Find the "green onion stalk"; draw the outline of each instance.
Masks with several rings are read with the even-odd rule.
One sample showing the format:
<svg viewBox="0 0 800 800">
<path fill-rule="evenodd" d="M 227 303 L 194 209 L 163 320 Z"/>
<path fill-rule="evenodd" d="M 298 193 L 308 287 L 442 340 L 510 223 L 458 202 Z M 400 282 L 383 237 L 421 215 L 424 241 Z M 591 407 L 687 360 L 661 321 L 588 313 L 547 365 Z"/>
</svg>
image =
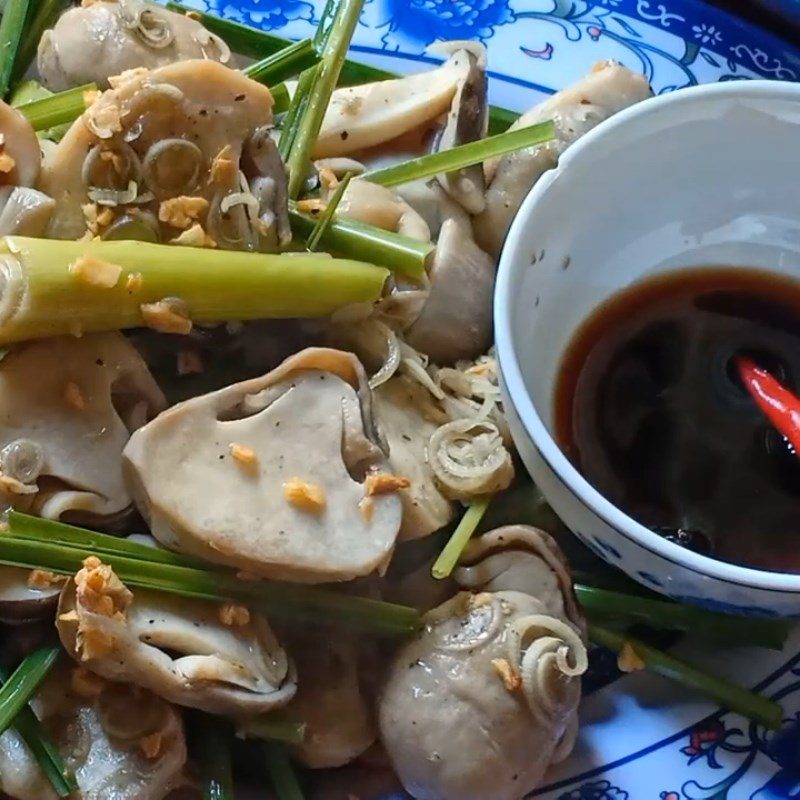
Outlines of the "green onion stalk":
<svg viewBox="0 0 800 800">
<path fill-rule="evenodd" d="M 17 106 L 18 110 L 27 117 L 35 131 L 44 131 L 63 124 L 71 124 L 86 110 L 85 97 L 86 92 L 98 91 L 96 84 L 90 83 Z"/>
<path fill-rule="evenodd" d="M 304 796 L 301 787 L 285 746 L 276 743 L 265 746 L 266 763 L 268 772 L 277 800 L 303 800 Z"/>
<path fill-rule="evenodd" d="M 30 0 L 6 0 L 0 21 L 0 98 L 5 98 L 8 91 L 24 29 L 29 7 Z"/>
<path fill-rule="evenodd" d="M 294 43 L 290 43 L 287 47 L 276 53 L 267 56 L 242 70 L 243 74 L 251 79 L 268 86 L 276 85 L 299 74 L 306 69 L 318 63 L 319 57 L 311 39 L 306 39 Z"/>
<path fill-rule="evenodd" d="M 440 580 L 448 578 L 457 564 L 464 549 L 480 523 L 489 506 L 490 496 L 472 501 L 440 554 L 432 566 L 431 574 L 435 579 Z"/>
<path fill-rule="evenodd" d="M 252 738 L 269 740 L 291 745 L 298 745 L 304 743 L 307 727 L 305 723 L 288 720 L 278 713 L 247 720 L 241 723 L 237 731 L 237 735 L 244 738 Z"/>
<path fill-rule="evenodd" d="M 55 664 L 61 652 L 59 648 L 42 648 L 28 655 L 12 673 L 0 688 L 0 735 L 15 723 L 18 714 L 22 711 Z"/>
<path fill-rule="evenodd" d="M 281 127 L 278 148 L 282 159 L 286 163 L 299 131 L 299 126 L 308 104 L 311 90 L 318 78 L 321 67 L 319 63 L 301 72 L 296 87 Z"/>
<path fill-rule="evenodd" d="M 627 635 L 591 622 L 589 629 L 590 641 L 619 653 L 627 647 L 640 659 L 644 667 L 683 686 L 697 691 L 714 700 L 727 709 L 759 723 L 772 730 L 778 730 L 782 723 L 782 713 L 780 705 L 764 696 L 726 680 L 717 675 L 712 675 Z"/>
<path fill-rule="evenodd" d="M 63 241 L 6 236 L 0 239 L 0 344 L 76 332 L 76 324 L 83 332 L 117 330 L 143 325 L 142 306 L 168 298 L 181 300 L 192 322 L 209 323 L 237 319 L 316 317 L 327 316 L 345 305 L 374 302 L 380 297 L 389 272 L 366 263 L 312 254 L 280 255 L 206 249 L 128 241 Z M 87 257 L 119 267 L 119 280 L 110 288 L 90 284 L 76 277 L 70 267 Z"/>
</svg>

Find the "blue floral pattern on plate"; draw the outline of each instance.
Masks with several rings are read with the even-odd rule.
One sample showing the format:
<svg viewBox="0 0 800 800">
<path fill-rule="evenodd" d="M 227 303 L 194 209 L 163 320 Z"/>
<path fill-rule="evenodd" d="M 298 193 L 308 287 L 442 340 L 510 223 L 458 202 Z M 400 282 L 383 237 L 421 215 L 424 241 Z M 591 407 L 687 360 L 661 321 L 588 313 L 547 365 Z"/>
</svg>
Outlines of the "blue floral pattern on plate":
<svg viewBox="0 0 800 800">
<path fill-rule="evenodd" d="M 647 76 L 657 94 L 705 82 L 766 78 L 795 81 L 800 78 L 800 51 L 777 38 L 694 0 L 367 0 L 352 47 L 358 58 L 398 72 L 414 71 L 438 59 L 425 51 L 432 43 L 446 39 L 478 39 L 489 48 L 492 102 L 521 111 L 586 73 L 599 59 L 614 58 Z M 780 732 L 770 733 L 647 674 L 631 675 L 596 690 L 583 702 L 583 724 L 575 752 L 530 796 L 552 800 L 800 800 L 800 628 L 782 652 L 690 653 L 691 658 L 749 685 L 755 685 L 782 704 L 784 723 Z M 187 0 L 197 8 L 292 38 L 307 37 L 313 32 L 324 0 Z M 593 549 L 598 548 L 589 531 L 580 538 Z"/>
</svg>

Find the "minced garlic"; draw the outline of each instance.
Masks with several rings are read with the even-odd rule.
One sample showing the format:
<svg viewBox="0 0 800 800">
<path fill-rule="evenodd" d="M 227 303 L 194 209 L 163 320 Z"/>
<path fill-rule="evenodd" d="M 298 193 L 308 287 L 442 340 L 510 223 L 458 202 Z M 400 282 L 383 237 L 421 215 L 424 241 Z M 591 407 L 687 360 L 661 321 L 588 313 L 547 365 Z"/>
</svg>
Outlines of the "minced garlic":
<svg viewBox="0 0 800 800">
<path fill-rule="evenodd" d="M 63 583 L 67 580 L 66 576 L 57 575 L 47 570 L 37 569 L 33 569 L 28 575 L 26 583 L 29 588 L 41 590 L 53 588 Z"/>
<path fill-rule="evenodd" d="M 315 513 L 320 513 L 325 509 L 326 503 L 325 493 L 323 487 L 305 481 L 297 477 L 290 479 L 283 484 L 283 490 L 285 499 L 292 505 L 303 510 Z"/>
<path fill-rule="evenodd" d="M 143 78 L 149 74 L 149 70 L 144 67 L 136 67 L 124 71 L 118 74 L 107 78 L 110 87 L 115 89 L 130 80 L 137 78 Z"/>
<path fill-rule="evenodd" d="M 160 221 L 181 229 L 188 229 L 207 212 L 209 205 L 208 199 L 198 196 L 182 196 L 165 199 L 160 203 L 158 215 Z"/>
<path fill-rule="evenodd" d="M 78 386 L 75 382 L 70 381 L 66 385 L 64 390 L 63 399 L 66 405 L 76 410 L 81 411 L 85 409 L 86 405 L 85 400 Z"/>
<path fill-rule="evenodd" d="M 135 273 L 129 273 L 126 279 L 125 287 L 128 292 L 139 291 L 142 287 L 142 274 L 137 272 Z"/>
<path fill-rule="evenodd" d="M 400 490 L 409 488 L 411 486 L 409 479 L 402 477 L 389 474 L 375 474 L 367 476 L 365 483 L 365 494 L 369 497 L 376 495 L 389 494 Z"/>
<path fill-rule="evenodd" d="M 105 690 L 106 683 L 103 678 L 82 666 L 79 666 L 71 670 L 70 679 L 70 688 L 73 694 L 83 698 L 89 699 L 98 697 Z"/>
<path fill-rule="evenodd" d="M 11 172 L 16 166 L 16 162 L 13 157 L 8 154 L 3 152 L 4 153 L 0 153 L 0 172 L 6 174 Z"/>
<path fill-rule="evenodd" d="M 163 738 L 161 732 L 155 732 L 143 737 L 139 741 L 139 747 L 145 758 L 152 760 L 158 757 L 162 750 Z"/>
<path fill-rule="evenodd" d="M 514 669 L 510 663 L 505 658 L 498 658 L 491 661 L 493 667 L 502 680 L 507 691 L 514 692 L 520 689 L 521 685 L 521 677 L 518 671 Z"/>
<path fill-rule="evenodd" d="M 246 607 L 232 603 L 226 603 L 218 609 L 218 616 L 221 623 L 226 626 L 231 627 L 242 627 L 248 625 L 250 621 L 250 612 Z"/>
<path fill-rule="evenodd" d="M 232 442 L 229 447 L 230 454 L 235 461 L 244 467 L 254 469 L 258 464 L 258 459 L 254 450 L 246 446 Z"/>
<path fill-rule="evenodd" d="M 119 133 L 123 130 L 121 110 L 117 104 L 111 99 L 106 103 L 95 102 L 100 99 L 88 92 L 84 92 L 84 104 L 88 101 L 87 110 L 84 117 L 85 123 L 89 130 L 102 140 L 111 139 L 115 133 Z"/>
<path fill-rule="evenodd" d="M 79 629 L 76 635 L 76 649 L 79 654 L 82 661 L 87 661 L 98 658 L 102 658 L 113 652 L 116 646 L 116 641 L 113 637 L 98 629 L 87 627 L 82 629 L 79 623 Z"/>
<path fill-rule="evenodd" d="M 629 673 L 645 669 L 645 664 L 641 657 L 636 652 L 632 645 L 626 641 L 623 645 L 618 655 L 617 661 L 617 665 L 620 671 L 625 673 Z"/>
<path fill-rule="evenodd" d="M 128 608 L 133 600 L 133 595 L 117 576 L 111 566 L 102 563 L 100 559 L 95 556 L 90 556 L 83 561 L 83 568 L 75 575 L 76 592 L 79 603 L 89 611 L 102 616 L 124 619 Z"/>
<path fill-rule="evenodd" d="M 199 223 L 195 223 L 190 227 L 178 236 L 170 240 L 170 244 L 195 247 L 210 248 L 216 248 L 217 244 L 215 240 L 205 232 L 203 228 Z"/>
<path fill-rule="evenodd" d="M 192 328 L 192 321 L 167 300 L 162 300 L 152 303 L 141 304 L 140 309 L 144 324 L 148 327 L 159 332 L 184 335 L 189 334 Z"/>
<path fill-rule="evenodd" d="M 237 173 L 234 167 L 231 145 L 227 145 L 213 158 L 211 166 L 209 179 L 210 183 L 217 183 L 228 184 L 232 183 L 235 178 Z"/>
<path fill-rule="evenodd" d="M 83 283 L 100 288 L 110 289 L 118 284 L 122 271 L 122 266 L 90 256 L 81 256 L 69 266 L 70 273 L 78 280 Z"/>
<path fill-rule="evenodd" d="M 314 214 L 318 214 L 325 209 L 326 205 L 323 201 L 317 198 L 306 199 L 297 201 L 296 205 L 297 211 Z"/>
</svg>

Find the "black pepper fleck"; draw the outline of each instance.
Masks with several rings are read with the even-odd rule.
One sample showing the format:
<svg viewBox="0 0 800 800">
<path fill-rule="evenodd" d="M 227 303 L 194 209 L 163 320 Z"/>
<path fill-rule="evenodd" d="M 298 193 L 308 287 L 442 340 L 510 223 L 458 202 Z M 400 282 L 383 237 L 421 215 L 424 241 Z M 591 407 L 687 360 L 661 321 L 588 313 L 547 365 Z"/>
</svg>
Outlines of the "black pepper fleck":
<svg viewBox="0 0 800 800">
<path fill-rule="evenodd" d="M 240 102 L 245 100 L 247 95 L 243 94 L 239 94 L 234 98 L 235 102 Z"/>
<path fill-rule="evenodd" d="M 340 137 L 342 141 L 346 141 L 349 137 L 349 133 L 346 131 L 342 131 L 340 135 Z"/>
</svg>

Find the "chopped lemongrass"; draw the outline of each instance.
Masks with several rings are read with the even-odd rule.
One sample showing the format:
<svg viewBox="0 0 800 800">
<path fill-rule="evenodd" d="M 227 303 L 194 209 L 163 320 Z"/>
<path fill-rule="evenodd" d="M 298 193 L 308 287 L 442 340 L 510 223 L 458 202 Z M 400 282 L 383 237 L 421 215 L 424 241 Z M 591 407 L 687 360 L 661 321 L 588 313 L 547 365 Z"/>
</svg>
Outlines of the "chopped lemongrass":
<svg viewBox="0 0 800 800">
<path fill-rule="evenodd" d="M 711 698 L 727 709 L 774 730 L 780 729 L 782 722 L 782 713 L 780 705 L 761 695 L 713 674 L 707 673 L 691 665 L 625 634 L 591 623 L 588 628 L 590 641 L 619 653 L 627 646 L 644 664 L 647 669 L 703 694 Z"/>
<path fill-rule="evenodd" d="M 429 259 L 435 248 L 433 244 L 424 242 L 353 220 L 339 218 L 332 221 L 321 234 L 320 241 L 325 249 L 343 256 L 351 256 L 357 253 L 360 258 L 365 258 L 390 270 L 414 278 L 419 278 L 424 272 Z M 316 224 L 316 219 L 298 211 L 291 201 L 289 214 L 293 230 L 299 239 L 307 239 L 312 233 Z"/>
<path fill-rule="evenodd" d="M 461 169 L 502 155 L 552 140 L 557 135 L 553 121 L 546 121 L 538 124 L 499 134 L 442 151 L 415 158 L 393 166 L 365 173 L 359 178 L 387 187 L 391 187 L 417 180 L 429 178 L 439 174 Z"/>
<path fill-rule="evenodd" d="M 219 603 L 234 600 L 263 609 L 270 614 L 293 619 L 344 624 L 378 634 L 406 635 L 416 630 L 419 622 L 418 612 L 412 608 L 320 589 L 260 580 L 251 581 L 239 579 L 235 574 L 213 567 L 202 569 L 153 561 L 145 554 L 124 556 L 107 552 L 101 554 L 102 560 L 113 568 L 121 580 L 132 588 L 142 588 Z M 75 574 L 81 567 L 83 559 L 95 553 L 85 547 L 17 537 L 12 533 L 0 534 L 0 564 L 36 569 L 43 569 L 62 574 Z"/>
<path fill-rule="evenodd" d="M 286 112 L 288 110 L 291 100 L 288 89 L 284 83 L 281 83 L 270 88 L 273 99 L 273 114 L 275 115 Z"/>
<path fill-rule="evenodd" d="M 303 185 L 312 149 L 317 138 L 332 94 L 335 89 L 365 0 L 339 0 L 338 8 L 329 30 L 324 36 L 320 62 L 316 77 L 309 91 L 305 107 L 297 125 L 297 132 L 293 138 L 286 163 L 289 176 L 289 198 L 296 199 Z"/>
<path fill-rule="evenodd" d="M 48 737 L 41 723 L 30 707 L 26 705 L 18 712 L 13 722 L 13 727 L 36 760 L 40 768 L 49 781 L 53 789 L 59 797 L 67 797 L 78 791 L 78 785 L 72 773 L 66 766 L 57 747 Z M 0 682 L 5 683 L 8 679 L 8 675 L 0 668 Z"/>
<path fill-rule="evenodd" d="M 231 751 L 233 732 L 226 720 L 199 714 L 191 717 L 191 730 L 194 735 L 189 738 L 195 752 L 195 761 L 200 771 L 203 800 L 234 800 L 234 787 Z"/>
<path fill-rule="evenodd" d="M 23 76 L 35 58 L 39 42 L 45 30 L 51 26 L 54 22 L 64 4 L 63 0 L 36 0 L 35 6 L 29 9 L 25 23 L 23 33 L 17 52 L 12 75 L 12 83 L 19 81 Z"/>
<path fill-rule="evenodd" d="M 19 105 L 18 110 L 25 115 L 35 130 L 46 130 L 59 125 L 74 122 L 86 110 L 85 97 L 86 92 L 98 91 L 96 84 L 91 83 L 61 92 L 42 99 Z"/>
<path fill-rule="evenodd" d="M 645 623 L 655 628 L 680 631 L 714 641 L 725 643 L 740 643 L 773 649 L 781 649 L 789 633 L 790 626 L 785 620 L 751 618 L 711 612 L 703 609 L 666 600 L 639 596 L 577 584 L 575 588 L 577 599 L 591 618 L 621 620 L 632 622 Z"/>
<path fill-rule="evenodd" d="M 297 745 L 302 744 L 305 739 L 306 731 L 306 723 L 296 722 L 285 718 L 279 712 L 247 720 L 240 725 L 237 731 L 237 735 L 244 738 L 254 738 L 282 742 L 286 744 Z"/>
<path fill-rule="evenodd" d="M 59 648 L 43 648 L 33 652 L 24 659 L 3 684 L 0 688 L 0 735 L 13 725 L 18 714 L 23 709 L 56 662 L 61 652 Z"/>
<path fill-rule="evenodd" d="M 322 239 L 333 221 L 338 206 L 349 183 L 354 174 L 348 172 L 337 185 L 330 199 L 323 210 L 306 242 L 307 249 L 312 252 L 317 250 Z"/>
<path fill-rule="evenodd" d="M 444 579 L 450 576 L 467 544 L 477 528 L 488 507 L 491 497 L 486 497 L 471 502 L 450 538 L 432 566 L 431 573 L 435 579 Z"/>
<path fill-rule="evenodd" d="M 319 60 L 319 56 L 310 39 L 305 39 L 291 44 L 279 52 L 267 56 L 242 70 L 246 76 L 260 83 L 271 86 L 298 75 L 306 69 L 315 65 Z"/>
<path fill-rule="evenodd" d="M 278 147 L 282 159 L 286 162 L 293 146 L 299 129 L 299 125 L 307 106 L 311 89 L 315 82 L 321 69 L 321 64 L 317 64 L 301 73 L 281 128 Z"/>
<path fill-rule="evenodd" d="M 374 302 L 380 298 L 388 273 L 385 269 L 357 261 L 312 254 L 277 255 L 235 251 L 223 251 L 127 241 L 64 241 L 4 236 L 0 240 L 0 299 L 8 312 L 0 323 L 0 344 L 69 333 L 78 319 L 84 332 L 116 330 L 142 326 L 142 306 L 169 299 L 185 308 L 188 319 L 195 323 L 212 323 L 234 319 L 324 317 L 349 304 Z M 75 280 L 68 266 L 82 257 L 91 257 L 122 267 L 122 278 L 113 288 L 97 288 Z M 141 281 L 128 288 L 127 276 L 132 273 L 141 274 Z"/>
<path fill-rule="evenodd" d="M 266 763 L 269 776 L 277 800 L 303 800 L 304 796 L 287 751 L 284 745 L 277 743 L 265 745 Z"/>
<path fill-rule="evenodd" d="M 0 98 L 5 98 L 8 91 L 24 29 L 29 7 L 30 0 L 5 0 L 0 23 Z"/>
</svg>

